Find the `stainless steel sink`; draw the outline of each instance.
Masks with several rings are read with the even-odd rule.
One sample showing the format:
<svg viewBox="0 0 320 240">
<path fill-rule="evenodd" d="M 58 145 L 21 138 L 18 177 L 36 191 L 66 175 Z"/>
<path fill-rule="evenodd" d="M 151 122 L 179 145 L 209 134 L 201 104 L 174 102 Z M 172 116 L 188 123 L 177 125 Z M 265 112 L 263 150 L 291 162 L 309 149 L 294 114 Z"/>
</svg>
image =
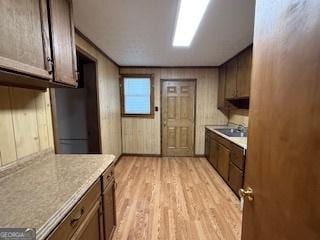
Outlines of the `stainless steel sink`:
<svg viewBox="0 0 320 240">
<path fill-rule="evenodd" d="M 214 129 L 217 131 L 229 137 L 247 137 L 247 132 L 243 131 L 238 130 L 240 129 L 234 128 L 223 128 L 219 129 Z"/>
</svg>

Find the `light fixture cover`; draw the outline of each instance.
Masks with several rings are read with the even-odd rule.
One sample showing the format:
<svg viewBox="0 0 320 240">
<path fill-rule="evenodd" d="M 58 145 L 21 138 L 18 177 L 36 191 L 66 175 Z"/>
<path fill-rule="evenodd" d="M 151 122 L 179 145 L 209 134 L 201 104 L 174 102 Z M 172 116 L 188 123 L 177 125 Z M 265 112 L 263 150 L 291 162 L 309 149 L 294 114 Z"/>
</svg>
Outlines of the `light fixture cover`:
<svg viewBox="0 0 320 240">
<path fill-rule="evenodd" d="M 190 46 L 196 32 L 203 17 L 210 0 L 181 0 L 176 25 L 175 33 L 173 41 L 173 46 L 178 47 L 186 47 Z"/>
</svg>

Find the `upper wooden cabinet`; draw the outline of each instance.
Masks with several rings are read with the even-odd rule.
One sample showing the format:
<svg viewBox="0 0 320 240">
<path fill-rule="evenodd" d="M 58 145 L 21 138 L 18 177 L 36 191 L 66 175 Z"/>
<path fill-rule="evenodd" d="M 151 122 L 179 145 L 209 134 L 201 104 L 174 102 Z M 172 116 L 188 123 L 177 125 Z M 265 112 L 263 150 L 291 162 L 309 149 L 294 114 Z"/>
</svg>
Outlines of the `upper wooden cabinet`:
<svg viewBox="0 0 320 240">
<path fill-rule="evenodd" d="M 1 16 L 0 23 L 0 85 L 10 85 L 22 87 L 37 88 L 53 87 L 59 85 L 72 86 L 76 86 L 76 67 L 75 54 L 74 29 L 72 19 L 72 6 L 71 1 L 65 0 L 52 1 L 38 0 L 27 1 L 13 0 L 4 0 L 0 2 L 0 12 Z"/>
<path fill-rule="evenodd" d="M 76 53 L 75 46 L 74 29 L 72 11 L 72 0 L 49 0 L 49 11 L 51 27 L 52 45 L 53 60 L 54 70 L 54 81 L 59 82 L 65 84 L 76 86 L 77 84 L 77 72 Z"/>
<path fill-rule="evenodd" d="M 237 77 L 237 97 L 241 97 L 241 98 L 250 96 L 250 87 L 251 77 L 252 57 L 252 48 L 248 48 L 238 56 Z"/>
<path fill-rule="evenodd" d="M 226 63 L 226 70 L 225 91 L 225 98 L 229 99 L 238 97 L 237 96 L 237 58 L 233 58 L 233 59 Z"/>
<path fill-rule="evenodd" d="M 252 47 L 249 47 L 220 67 L 225 69 L 225 99 L 230 100 L 248 98 L 250 97 L 250 87 L 251 77 L 252 55 Z M 224 90 L 219 87 L 219 92 Z M 218 98 L 218 102 L 222 100 Z M 222 93 L 219 94 L 222 95 Z"/>
<path fill-rule="evenodd" d="M 52 80 L 51 67 L 48 61 L 51 57 L 51 53 L 49 33 L 49 28 L 47 10 L 47 2 L 43 0 L 25 1 L 13 0 L 2 0 L 0 3 L 0 13 L 1 17 L 0 22 L 0 55 L 1 81 L 10 81 L 10 78 L 6 79 L 6 72 L 34 77 L 47 81 Z"/>
<path fill-rule="evenodd" d="M 230 109 L 231 108 L 231 104 L 229 104 L 225 97 L 225 90 L 226 72 L 226 67 L 225 65 L 221 65 L 223 66 L 219 67 L 219 75 L 218 92 L 218 109 L 220 109 L 222 111 L 226 111 Z"/>
</svg>

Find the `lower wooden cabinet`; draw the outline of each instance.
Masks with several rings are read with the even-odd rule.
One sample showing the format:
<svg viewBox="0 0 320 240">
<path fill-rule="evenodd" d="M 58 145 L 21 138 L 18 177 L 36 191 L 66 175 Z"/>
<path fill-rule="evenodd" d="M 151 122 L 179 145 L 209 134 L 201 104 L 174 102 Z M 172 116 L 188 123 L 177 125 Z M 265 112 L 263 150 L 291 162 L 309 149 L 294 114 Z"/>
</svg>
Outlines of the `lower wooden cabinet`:
<svg viewBox="0 0 320 240">
<path fill-rule="evenodd" d="M 103 222 L 102 217 L 102 211 L 101 200 L 99 199 L 95 204 L 88 214 L 88 215 L 81 225 L 78 228 L 71 238 L 73 240 L 89 240 L 87 239 L 94 240 L 103 240 L 103 236 L 102 225 Z"/>
<path fill-rule="evenodd" d="M 228 181 L 229 185 L 236 194 L 238 195 L 240 188 L 242 188 L 243 184 L 243 171 L 240 170 L 236 165 L 231 162 L 230 161 L 229 168 L 229 177 Z"/>
<path fill-rule="evenodd" d="M 113 166 L 106 170 L 106 171 L 101 177 L 101 179 L 97 180 L 93 185 L 81 199 L 47 239 L 52 240 L 108 240 L 112 239 L 114 231 L 116 227 L 116 218 L 115 195 L 115 180 L 113 174 Z"/>
<path fill-rule="evenodd" d="M 218 144 L 218 150 L 217 169 L 218 171 L 224 179 L 226 181 L 228 181 L 229 175 L 229 170 L 230 154 L 230 150 L 224 146 L 220 144 Z"/>
<path fill-rule="evenodd" d="M 107 240 L 111 240 L 115 229 L 116 227 L 116 221 L 115 202 L 115 182 L 113 179 L 105 189 L 103 195 L 103 199 L 104 213 L 105 211 L 104 218 L 104 231 L 105 235 L 104 239 Z"/>
<path fill-rule="evenodd" d="M 218 148 L 219 146 L 217 142 L 213 139 L 209 139 L 210 147 L 209 155 L 208 159 L 211 164 L 216 168 L 218 167 Z"/>
<path fill-rule="evenodd" d="M 207 129 L 206 128 L 205 141 L 205 154 L 207 159 L 222 177 L 225 181 L 237 195 L 239 198 L 239 189 L 243 187 L 244 172 L 245 160 L 245 156 L 243 148 L 239 147 L 228 140 L 222 137 Z"/>
</svg>

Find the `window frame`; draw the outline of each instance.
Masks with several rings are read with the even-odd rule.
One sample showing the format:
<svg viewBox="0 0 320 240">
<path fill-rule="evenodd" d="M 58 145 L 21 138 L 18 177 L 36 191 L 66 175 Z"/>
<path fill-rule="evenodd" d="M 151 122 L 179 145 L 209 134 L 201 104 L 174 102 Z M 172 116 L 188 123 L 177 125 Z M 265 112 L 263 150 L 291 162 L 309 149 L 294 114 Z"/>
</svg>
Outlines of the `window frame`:
<svg viewBox="0 0 320 240">
<path fill-rule="evenodd" d="M 154 118 L 154 75 L 152 74 L 121 74 L 120 79 L 120 86 L 121 106 L 121 113 L 122 117 L 126 117 L 145 118 Z M 131 114 L 125 113 L 125 105 L 124 86 L 124 78 L 149 78 L 150 80 L 150 113 L 148 114 Z"/>
</svg>

